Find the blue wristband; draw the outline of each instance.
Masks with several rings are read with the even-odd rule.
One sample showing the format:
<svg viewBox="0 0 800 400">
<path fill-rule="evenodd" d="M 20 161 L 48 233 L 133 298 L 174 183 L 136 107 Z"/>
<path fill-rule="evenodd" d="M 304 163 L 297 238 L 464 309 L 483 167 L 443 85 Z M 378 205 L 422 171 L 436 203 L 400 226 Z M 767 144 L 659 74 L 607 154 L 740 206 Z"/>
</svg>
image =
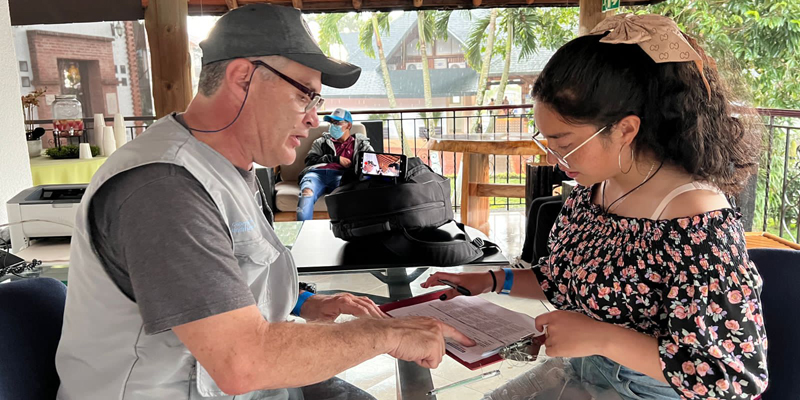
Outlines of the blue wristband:
<svg viewBox="0 0 800 400">
<path fill-rule="evenodd" d="M 291 312 L 291 314 L 296 316 L 300 316 L 301 307 L 302 307 L 306 300 L 310 297 L 314 295 L 315 294 L 310 292 L 306 291 L 299 295 L 298 299 L 295 306 Z"/>
<path fill-rule="evenodd" d="M 503 270 L 505 274 L 505 279 L 503 287 L 501 290 L 500 294 L 502 294 L 509 295 L 512 287 L 513 285 L 514 276 L 513 272 L 511 268 L 504 268 Z"/>
</svg>

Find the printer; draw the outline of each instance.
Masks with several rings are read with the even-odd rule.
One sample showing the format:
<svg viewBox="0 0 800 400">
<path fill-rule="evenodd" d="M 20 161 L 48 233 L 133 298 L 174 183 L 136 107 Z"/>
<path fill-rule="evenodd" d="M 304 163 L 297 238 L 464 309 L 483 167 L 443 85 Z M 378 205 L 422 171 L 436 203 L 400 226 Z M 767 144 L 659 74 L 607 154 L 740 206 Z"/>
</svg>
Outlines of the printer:
<svg viewBox="0 0 800 400">
<path fill-rule="evenodd" d="M 11 241 L 11 252 L 17 252 L 30 245 L 30 240 L 38 238 L 71 237 L 79 205 L 88 185 L 83 183 L 73 185 L 41 185 L 24 190 L 9 200 L 6 204 L 9 222 L 9 230 Z"/>
</svg>

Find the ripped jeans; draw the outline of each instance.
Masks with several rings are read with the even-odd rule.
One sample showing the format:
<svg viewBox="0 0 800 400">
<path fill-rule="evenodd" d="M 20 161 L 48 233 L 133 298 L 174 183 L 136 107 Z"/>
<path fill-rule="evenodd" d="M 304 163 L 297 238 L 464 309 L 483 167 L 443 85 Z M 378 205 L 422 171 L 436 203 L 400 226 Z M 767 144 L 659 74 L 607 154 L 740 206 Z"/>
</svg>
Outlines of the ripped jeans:
<svg viewBox="0 0 800 400">
<path fill-rule="evenodd" d="M 602 356 L 590 356 L 578 358 L 549 358 L 538 364 L 528 371 L 486 395 L 483 400 L 680 400 L 678 393 L 669 385 L 623 366 Z"/>
<path fill-rule="evenodd" d="M 313 211 L 316 201 L 325 194 L 329 193 L 338 187 L 341 181 L 343 174 L 343 170 L 325 169 L 315 169 L 308 172 L 301 178 L 300 185 L 300 196 L 297 208 L 297 221 L 313 220 Z M 308 188 L 314 193 L 310 196 L 307 196 L 302 193 Z"/>
</svg>

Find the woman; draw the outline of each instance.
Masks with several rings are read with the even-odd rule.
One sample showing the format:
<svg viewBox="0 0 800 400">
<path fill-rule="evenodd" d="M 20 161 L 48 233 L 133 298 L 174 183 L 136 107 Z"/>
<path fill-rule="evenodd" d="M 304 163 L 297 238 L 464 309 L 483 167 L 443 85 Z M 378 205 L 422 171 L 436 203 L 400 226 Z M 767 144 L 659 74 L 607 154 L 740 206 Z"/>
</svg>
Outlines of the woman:
<svg viewBox="0 0 800 400">
<path fill-rule="evenodd" d="M 450 280 L 476 293 L 510 291 L 510 295 L 550 301 L 559 310 L 536 317 L 537 329 L 547 328 L 546 352 L 552 358 L 489 395 L 493 398 L 575 399 L 579 398 L 668 399 L 750 399 L 767 387 L 766 354 L 767 343 L 760 302 L 761 279 L 748 257 L 739 214 L 733 210 L 724 195 L 738 193 L 756 163 L 760 131 L 739 108 L 735 118 L 731 99 L 710 58 L 667 17 L 619 15 L 602 22 L 591 34 L 573 40 L 557 51 L 533 86 L 536 126 L 547 141 L 548 162 L 556 164 L 580 184 L 567 199 L 550 237 L 550 254 L 528 269 L 455 274 L 436 272 L 422 286 L 436 286 L 439 279 Z M 459 294 L 450 289 L 448 299 Z M 548 380 L 558 383 L 548 388 Z"/>
</svg>

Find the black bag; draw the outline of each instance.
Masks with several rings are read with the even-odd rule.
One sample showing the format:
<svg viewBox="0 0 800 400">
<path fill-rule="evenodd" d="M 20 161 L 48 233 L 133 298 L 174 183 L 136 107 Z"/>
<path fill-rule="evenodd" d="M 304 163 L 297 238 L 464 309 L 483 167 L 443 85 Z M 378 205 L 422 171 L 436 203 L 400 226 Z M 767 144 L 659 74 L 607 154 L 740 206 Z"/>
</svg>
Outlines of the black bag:
<svg viewBox="0 0 800 400">
<path fill-rule="evenodd" d="M 433 266 L 447 266 L 462 265 L 482 257 L 484 253 L 497 251 L 497 246 L 490 242 L 479 239 L 471 240 L 463 225 L 453 221 L 453 211 L 450 199 L 450 180 L 434 172 L 417 157 L 408 159 L 408 168 L 405 182 L 396 183 L 380 179 L 352 182 L 341 186 L 325 197 L 333 233 L 337 237 L 359 246 L 383 247 L 403 259 Z"/>
<path fill-rule="evenodd" d="M 406 181 L 396 183 L 383 179 L 375 179 L 351 182 L 340 186 L 325 198 L 333 232 L 336 237 L 349 241 L 378 234 L 391 233 L 430 227 L 438 227 L 453 219 L 453 212 L 450 200 L 450 180 L 434 172 L 418 158 L 408 158 Z"/>
<path fill-rule="evenodd" d="M 479 238 L 471 239 L 463 225 L 454 221 L 450 221 L 442 226 L 431 228 L 423 228 L 411 231 L 405 230 L 396 234 L 381 237 L 380 239 L 384 247 L 397 256 L 432 266 L 457 266 L 467 264 L 489 254 L 499 251 L 498 247 L 493 243 Z"/>
</svg>

